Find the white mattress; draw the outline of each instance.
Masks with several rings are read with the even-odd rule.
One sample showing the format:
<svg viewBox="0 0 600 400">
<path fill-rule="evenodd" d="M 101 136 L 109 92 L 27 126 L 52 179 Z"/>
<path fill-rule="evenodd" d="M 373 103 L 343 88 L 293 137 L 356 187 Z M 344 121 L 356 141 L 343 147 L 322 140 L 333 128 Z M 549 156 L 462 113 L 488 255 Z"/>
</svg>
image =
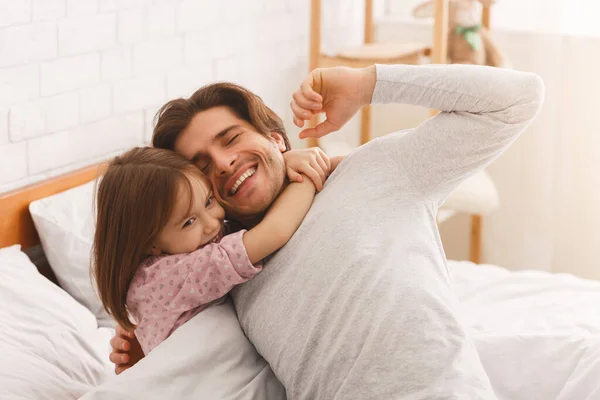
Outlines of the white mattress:
<svg viewBox="0 0 600 400">
<path fill-rule="evenodd" d="M 481 359 L 500 400 L 546 400 L 550 399 L 573 400 L 600 399 L 600 282 L 580 279 L 567 274 L 552 274 L 536 271 L 510 272 L 504 268 L 488 265 L 477 265 L 467 262 L 449 262 L 454 287 L 462 307 L 463 319 L 471 331 Z"/>
</svg>

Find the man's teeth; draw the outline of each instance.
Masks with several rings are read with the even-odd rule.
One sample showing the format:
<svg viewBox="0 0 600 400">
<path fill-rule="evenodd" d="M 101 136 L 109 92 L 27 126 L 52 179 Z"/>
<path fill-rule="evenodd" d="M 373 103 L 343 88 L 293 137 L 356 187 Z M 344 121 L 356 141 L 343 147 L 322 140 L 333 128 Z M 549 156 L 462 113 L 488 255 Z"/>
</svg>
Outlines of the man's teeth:
<svg viewBox="0 0 600 400">
<path fill-rule="evenodd" d="M 233 186 L 230 192 L 233 196 L 237 191 L 237 190 L 242 183 L 256 172 L 256 168 L 250 168 L 243 174 L 238 179 Z"/>
</svg>

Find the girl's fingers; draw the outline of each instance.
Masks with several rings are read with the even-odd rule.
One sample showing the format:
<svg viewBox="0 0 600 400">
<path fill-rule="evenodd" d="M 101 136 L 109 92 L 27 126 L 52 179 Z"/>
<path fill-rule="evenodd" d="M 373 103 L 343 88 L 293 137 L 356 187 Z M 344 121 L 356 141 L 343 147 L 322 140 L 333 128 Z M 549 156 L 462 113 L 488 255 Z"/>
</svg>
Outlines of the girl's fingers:
<svg viewBox="0 0 600 400">
<path fill-rule="evenodd" d="M 291 182 L 296 182 L 301 183 L 303 180 L 302 175 L 293 170 L 292 168 L 288 167 L 287 168 L 287 172 L 288 178 L 290 181 Z"/>
</svg>

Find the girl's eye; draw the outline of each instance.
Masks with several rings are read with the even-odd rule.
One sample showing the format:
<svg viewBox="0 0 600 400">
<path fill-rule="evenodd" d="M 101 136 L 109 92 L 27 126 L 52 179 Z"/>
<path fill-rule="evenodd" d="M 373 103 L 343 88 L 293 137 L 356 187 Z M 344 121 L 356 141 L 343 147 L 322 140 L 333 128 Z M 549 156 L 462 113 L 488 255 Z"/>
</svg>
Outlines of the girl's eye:
<svg viewBox="0 0 600 400">
<path fill-rule="evenodd" d="M 185 222 L 183 226 L 183 228 L 185 228 L 191 225 L 195 220 L 195 219 L 196 218 L 192 217 L 185 221 Z"/>
<path fill-rule="evenodd" d="M 208 197 L 207 201 L 205 206 L 208 207 L 213 204 L 214 200 L 214 195 L 213 197 L 212 195 Z"/>
</svg>

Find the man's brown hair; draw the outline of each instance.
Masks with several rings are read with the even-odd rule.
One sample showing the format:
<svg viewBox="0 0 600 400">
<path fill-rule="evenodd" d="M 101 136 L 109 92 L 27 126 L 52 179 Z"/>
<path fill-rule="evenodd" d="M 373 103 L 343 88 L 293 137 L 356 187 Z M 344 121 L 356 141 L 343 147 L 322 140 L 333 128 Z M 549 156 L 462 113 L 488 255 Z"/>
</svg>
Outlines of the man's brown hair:
<svg viewBox="0 0 600 400">
<path fill-rule="evenodd" d="M 215 83 L 203 87 L 198 90 L 188 99 L 181 98 L 170 101 L 160 108 L 155 118 L 156 122 L 152 141 L 154 147 L 163 149 L 174 150 L 175 143 L 180 134 L 190 123 L 194 116 L 198 113 L 215 107 L 226 106 L 240 118 L 250 123 L 259 133 L 270 137 L 270 132 L 277 132 L 282 136 L 287 150 L 291 149 L 290 144 L 281 119 L 269 108 L 265 105 L 261 98 L 250 91 L 238 85 L 230 83 Z"/>
<path fill-rule="evenodd" d="M 147 256 L 150 249 L 171 216 L 176 199 L 183 189 L 188 192 L 190 200 L 190 210 L 193 205 L 193 191 L 190 179 L 202 179 L 210 187 L 209 183 L 201 172 L 189 161 L 172 151 L 140 146 L 112 159 L 97 185 L 96 228 L 92 251 L 92 271 L 102 303 L 107 312 L 124 328 L 128 330 L 134 327 L 130 319 L 126 306 L 127 293 L 136 271 Z"/>
</svg>

